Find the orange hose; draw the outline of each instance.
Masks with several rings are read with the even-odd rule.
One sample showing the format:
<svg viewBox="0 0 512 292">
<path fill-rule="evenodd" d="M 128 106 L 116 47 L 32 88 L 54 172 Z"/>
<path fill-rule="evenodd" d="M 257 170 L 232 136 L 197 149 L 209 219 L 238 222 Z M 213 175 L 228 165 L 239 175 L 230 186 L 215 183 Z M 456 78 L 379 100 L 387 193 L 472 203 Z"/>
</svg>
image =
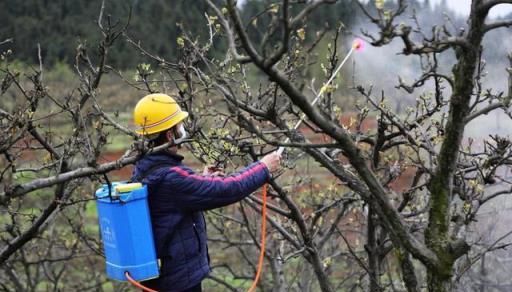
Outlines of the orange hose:
<svg viewBox="0 0 512 292">
<path fill-rule="evenodd" d="M 254 280 L 251 286 L 247 292 L 253 292 L 256 288 L 259 281 L 263 266 L 264 262 L 265 249 L 266 239 L 266 216 L 267 194 L 267 188 L 268 184 L 264 184 L 262 191 L 262 201 L 263 199 L 262 208 L 261 236 L 260 251 L 258 263 L 257 272 Z M 133 279 L 130 275 L 126 270 L 125 275 L 129 282 L 136 287 L 148 292 L 158 292 L 158 291 L 148 288 Z"/>
<path fill-rule="evenodd" d="M 266 183 L 263 187 L 262 192 L 262 198 L 263 202 L 262 207 L 262 211 L 261 234 L 261 239 L 259 259 L 258 263 L 257 272 L 254 280 L 251 287 L 249 288 L 248 292 L 252 292 L 255 290 L 259 280 L 261 273 L 264 261 L 265 250 L 266 236 L 266 215 L 267 193 L 267 185 Z"/>
<path fill-rule="evenodd" d="M 156 290 L 154 290 L 146 287 L 141 284 L 135 280 L 131 277 L 128 271 L 126 271 L 125 274 L 126 277 L 130 283 L 136 287 L 137 287 L 143 290 L 143 291 L 152 292 L 159 292 Z"/>
</svg>

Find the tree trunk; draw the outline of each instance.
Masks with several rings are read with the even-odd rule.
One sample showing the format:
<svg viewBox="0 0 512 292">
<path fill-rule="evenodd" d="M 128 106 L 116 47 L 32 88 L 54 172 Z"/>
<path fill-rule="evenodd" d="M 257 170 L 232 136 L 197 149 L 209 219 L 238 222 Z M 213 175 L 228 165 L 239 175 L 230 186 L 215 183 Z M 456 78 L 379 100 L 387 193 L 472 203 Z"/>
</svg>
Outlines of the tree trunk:
<svg viewBox="0 0 512 292">
<path fill-rule="evenodd" d="M 311 266 L 312 265 L 303 265 L 299 274 L 299 284 L 298 291 L 310 292 L 311 290 L 311 283 L 314 279 L 313 276 L 313 272 Z"/>
<path fill-rule="evenodd" d="M 433 292 L 445 292 L 452 291 L 451 286 L 451 276 L 443 275 L 442 273 L 438 273 L 435 271 L 428 271 L 427 275 L 428 287 L 428 291 Z M 446 268 L 451 271 L 452 267 Z"/>
<path fill-rule="evenodd" d="M 452 274 L 455 261 L 466 252 L 467 248 L 452 248 L 454 243 L 450 231 L 451 202 L 453 194 L 453 182 L 458 160 L 458 156 L 466 124 L 466 118 L 471 111 L 470 104 L 475 82 L 474 78 L 481 51 L 481 44 L 484 33 L 483 28 L 488 11 L 481 9 L 481 1 L 473 0 L 469 20 L 469 28 L 466 39 L 467 47 L 455 48 L 457 62 L 452 69 L 454 80 L 453 90 L 449 103 L 449 112 L 444 134 L 444 140 L 441 146 L 437 161 L 437 166 L 429 184 L 430 198 L 429 217 L 428 226 L 425 233 L 425 242 L 428 247 L 435 252 L 440 262 L 433 266 L 427 267 L 428 291 L 450 291 Z"/>
<path fill-rule="evenodd" d="M 279 255 L 284 253 L 283 250 L 283 241 L 272 241 L 271 244 L 272 244 L 271 248 L 273 252 L 267 257 L 269 261 L 273 279 L 273 283 L 272 292 L 285 292 L 287 287 L 286 282 L 284 275 L 284 271 L 283 266 L 284 263 Z"/>
<path fill-rule="evenodd" d="M 381 292 L 380 283 L 380 268 L 379 253 L 379 249 L 376 236 L 377 230 L 377 220 L 376 220 L 373 208 L 370 205 L 368 211 L 367 236 L 367 243 L 365 247 L 368 256 L 369 282 L 370 280 L 369 291 L 372 292 Z"/>
<path fill-rule="evenodd" d="M 486 286 L 488 272 L 486 268 L 485 259 L 486 259 L 486 255 L 485 252 L 482 256 L 480 268 L 480 276 L 479 291 L 481 292 L 485 292 L 487 287 Z"/>
<path fill-rule="evenodd" d="M 309 260 L 313 267 L 313 269 L 319 283 L 321 291 L 324 292 L 332 292 L 334 291 L 328 277 L 325 272 L 322 262 L 315 247 L 310 247 L 308 248 L 309 256 Z"/>
<path fill-rule="evenodd" d="M 410 255 L 405 249 L 401 248 L 398 251 L 398 260 L 399 260 L 402 273 L 402 278 L 408 292 L 418 292 L 419 290 L 418 285 L 418 281 L 416 275 L 414 266 L 411 260 Z"/>
</svg>

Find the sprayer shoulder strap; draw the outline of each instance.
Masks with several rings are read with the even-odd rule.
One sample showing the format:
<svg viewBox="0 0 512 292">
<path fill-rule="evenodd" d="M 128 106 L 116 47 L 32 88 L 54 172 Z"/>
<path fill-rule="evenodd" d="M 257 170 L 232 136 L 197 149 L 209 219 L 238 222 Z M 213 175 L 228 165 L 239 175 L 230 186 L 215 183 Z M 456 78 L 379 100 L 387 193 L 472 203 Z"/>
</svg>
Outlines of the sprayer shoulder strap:
<svg viewBox="0 0 512 292">
<path fill-rule="evenodd" d="M 161 162 L 153 165 L 145 171 L 140 174 L 136 179 L 136 181 L 140 182 L 149 175 L 153 172 L 157 170 L 165 167 L 169 167 L 178 165 L 177 163 Z M 168 230 L 167 233 L 164 238 L 163 250 L 165 250 L 165 251 L 169 250 L 169 246 L 172 238 L 175 232 L 175 230 Z"/>
</svg>

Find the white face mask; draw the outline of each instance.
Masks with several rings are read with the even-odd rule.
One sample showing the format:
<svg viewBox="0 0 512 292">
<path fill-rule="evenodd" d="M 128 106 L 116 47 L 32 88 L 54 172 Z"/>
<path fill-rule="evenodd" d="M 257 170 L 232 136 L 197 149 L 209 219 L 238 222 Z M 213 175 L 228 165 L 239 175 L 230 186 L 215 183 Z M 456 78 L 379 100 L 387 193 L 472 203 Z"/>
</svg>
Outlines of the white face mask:
<svg viewBox="0 0 512 292">
<path fill-rule="evenodd" d="M 177 138 L 174 139 L 174 144 L 179 144 L 183 142 L 188 136 L 188 134 L 183 125 L 184 124 L 180 124 L 178 127 L 177 131 L 179 135 L 179 138 L 175 139 Z"/>
</svg>

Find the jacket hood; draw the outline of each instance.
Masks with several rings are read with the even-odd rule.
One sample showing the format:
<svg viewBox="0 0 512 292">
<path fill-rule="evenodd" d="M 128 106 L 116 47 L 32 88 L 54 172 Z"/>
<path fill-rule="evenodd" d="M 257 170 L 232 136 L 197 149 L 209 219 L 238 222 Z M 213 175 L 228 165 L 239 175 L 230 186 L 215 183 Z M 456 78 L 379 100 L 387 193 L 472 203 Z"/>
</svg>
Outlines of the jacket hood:
<svg viewBox="0 0 512 292">
<path fill-rule="evenodd" d="M 136 163 L 132 175 L 132 180 L 145 172 L 155 165 L 161 165 L 163 166 L 167 164 L 170 165 L 181 165 L 184 158 L 182 155 L 165 152 L 159 152 L 146 155 L 140 160 Z"/>
</svg>

